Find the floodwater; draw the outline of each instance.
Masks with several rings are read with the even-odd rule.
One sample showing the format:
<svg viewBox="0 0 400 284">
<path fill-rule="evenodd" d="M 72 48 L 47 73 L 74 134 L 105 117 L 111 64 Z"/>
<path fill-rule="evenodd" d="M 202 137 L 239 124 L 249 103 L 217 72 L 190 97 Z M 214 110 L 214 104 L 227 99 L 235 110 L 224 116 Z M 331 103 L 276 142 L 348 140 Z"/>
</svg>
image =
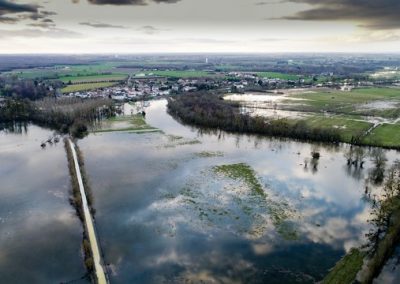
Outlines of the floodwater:
<svg viewBox="0 0 400 284">
<path fill-rule="evenodd" d="M 363 170 L 347 166 L 344 154 L 348 146 L 330 146 L 218 132 L 211 133 L 195 127 L 184 126 L 166 114 L 166 101 L 153 101 L 146 109 L 148 124 L 161 129 L 164 133 L 135 134 L 120 132 L 93 134 L 78 142 L 84 155 L 86 168 L 93 189 L 98 235 L 112 283 L 313 283 L 321 280 L 331 267 L 351 248 L 364 242 L 364 235 L 369 229 L 367 220 L 370 216 L 370 205 L 365 191 L 368 174 L 373 167 L 368 158 Z M 244 164 L 254 171 L 256 180 L 262 189 L 262 193 L 255 193 L 250 183 L 216 171 L 216 166 L 240 164 Z M 400 155 L 390 150 L 387 154 L 388 165 Z M 322 155 L 318 161 L 311 161 L 311 151 L 319 151 Z M 378 192 L 370 184 L 368 188 L 372 195 Z"/>
<path fill-rule="evenodd" d="M 243 94 L 228 94 L 224 96 L 224 99 L 234 101 L 245 102 L 250 103 L 248 102 L 260 103 L 262 102 L 267 103 L 271 103 L 280 102 L 284 100 L 303 101 L 307 99 L 293 97 L 293 95 L 298 94 L 310 93 L 311 91 L 307 89 L 292 89 L 290 90 L 277 90 L 276 93 L 268 93 L 254 92 L 250 92 Z"/>
<path fill-rule="evenodd" d="M 0 283 L 58 283 L 65 282 L 80 278 L 86 273 L 81 256 L 82 226 L 68 200 L 70 187 L 70 182 L 65 151 L 62 142 L 48 146 L 42 150 L 40 146 L 41 142 L 51 136 L 52 132 L 33 125 L 29 125 L 12 131 L 0 130 L 0 275 Z M 88 283 L 85 279 L 73 283 Z"/>
<path fill-rule="evenodd" d="M 312 113 L 284 110 L 278 109 L 278 102 L 280 106 L 285 105 L 291 105 L 291 103 L 304 101 L 307 99 L 292 97 L 296 94 L 302 94 L 312 92 L 308 89 L 293 89 L 289 90 L 277 90 L 276 93 L 269 93 L 251 92 L 243 94 L 229 94 L 223 97 L 226 100 L 236 101 L 241 103 L 240 111 L 244 114 L 248 114 L 252 116 L 262 116 L 276 119 L 283 118 L 293 118 L 300 119 L 309 117 Z"/>
</svg>

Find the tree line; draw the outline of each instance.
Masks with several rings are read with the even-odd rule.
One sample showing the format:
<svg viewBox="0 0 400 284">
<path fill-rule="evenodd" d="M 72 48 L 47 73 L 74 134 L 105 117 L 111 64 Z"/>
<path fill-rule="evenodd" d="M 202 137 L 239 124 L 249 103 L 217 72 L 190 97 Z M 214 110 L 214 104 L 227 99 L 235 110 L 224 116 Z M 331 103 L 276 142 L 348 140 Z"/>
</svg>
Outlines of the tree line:
<svg viewBox="0 0 400 284">
<path fill-rule="evenodd" d="M 213 94 L 209 93 L 198 93 L 175 97 L 168 99 L 168 110 L 170 114 L 180 119 L 186 123 L 209 128 L 216 128 L 230 132 L 244 132 L 271 136 L 292 138 L 302 140 L 307 140 L 337 143 L 341 141 L 340 135 L 338 129 L 314 128 L 308 127 L 304 121 L 295 121 L 283 118 L 274 120 L 259 116 L 252 116 L 240 113 L 239 103 L 226 101 L 217 94 Z"/>
<path fill-rule="evenodd" d="M 105 117 L 114 116 L 115 110 L 111 100 L 107 99 L 96 99 L 86 100 L 78 98 L 45 98 L 41 100 L 32 101 L 25 99 L 14 99 L 8 98 L 0 108 L 0 122 L 6 123 L 23 122 L 32 122 L 42 126 L 48 127 L 63 133 L 69 133 L 73 136 L 78 138 L 84 136 L 87 131 L 89 126 L 99 121 Z"/>
</svg>

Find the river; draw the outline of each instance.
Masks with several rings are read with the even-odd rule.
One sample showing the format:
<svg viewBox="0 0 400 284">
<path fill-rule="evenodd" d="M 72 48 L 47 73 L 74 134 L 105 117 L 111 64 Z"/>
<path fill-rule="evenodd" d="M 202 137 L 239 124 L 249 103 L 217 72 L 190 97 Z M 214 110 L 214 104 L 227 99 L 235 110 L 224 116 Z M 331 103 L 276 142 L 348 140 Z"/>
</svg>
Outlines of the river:
<svg viewBox="0 0 400 284">
<path fill-rule="evenodd" d="M 59 283 L 77 279 L 86 274 L 81 255 L 82 229 L 81 224 L 69 202 L 70 178 L 63 143 L 54 144 L 41 150 L 40 143 L 52 135 L 51 131 L 33 125 L 29 125 L 14 132 L 0 131 L 0 277 L 0 283 Z M 74 283 L 88 283 L 85 279 Z"/>
<path fill-rule="evenodd" d="M 349 249 L 365 242 L 364 235 L 369 229 L 368 222 L 370 207 L 368 197 L 364 194 L 369 172 L 373 166 L 368 158 L 363 169 L 348 168 L 344 155 L 349 146 L 331 146 L 219 132 L 212 133 L 193 127 L 184 126 L 166 114 L 166 101 L 153 101 L 146 110 L 148 124 L 161 129 L 164 133 L 131 134 L 115 132 L 91 135 L 78 143 L 85 155 L 86 169 L 91 180 L 94 193 L 97 225 L 112 283 L 312 283 L 320 280 Z M 262 197 L 254 195 L 247 184 L 216 172 L 216 167 L 245 164 L 252 169 L 264 192 Z M 320 151 L 321 157 L 317 163 L 311 164 L 311 151 Z M 396 152 L 387 151 L 388 165 L 399 156 Z M 378 194 L 378 189 L 372 189 L 372 194 Z"/>
<path fill-rule="evenodd" d="M 146 109 L 148 124 L 161 129 L 163 133 L 129 133 L 115 132 L 92 134 L 78 142 L 85 159 L 85 165 L 93 192 L 97 233 L 111 283 L 313 283 L 321 280 L 331 267 L 351 248 L 365 242 L 364 235 L 369 229 L 370 204 L 364 188 L 373 164 L 367 158 L 363 169 L 348 167 L 344 154 L 349 149 L 348 145 L 332 146 L 221 132 L 209 133 L 199 128 L 182 125 L 166 113 L 166 101 L 152 101 Z M 39 144 L 53 133 L 32 124 L 16 132 L 0 131 L 0 276 L 3 283 L 58 283 L 80 278 L 85 274 L 81 250 L 82 226 L 68 201 L 70 186 L 66 156 L 62 143 L 49 145 L 43 150 Z M 220 169 L 247 169 L 245 180 L 237 180 L 234 173 L 225 173 Z M 398 282 L 398 270 L 394 276 L 388 265 L 382 278 L 389 283 Z M 400 156 L 396 151 L 385 151 L 389 165 Z M 320 160 L 312 162 L 311 151 L 321 152 Z M 369 185 L 370 195 L 379 194 L 379 189 Z M 86 279 L 73 283 L 87 283 Z"/>
</svg>

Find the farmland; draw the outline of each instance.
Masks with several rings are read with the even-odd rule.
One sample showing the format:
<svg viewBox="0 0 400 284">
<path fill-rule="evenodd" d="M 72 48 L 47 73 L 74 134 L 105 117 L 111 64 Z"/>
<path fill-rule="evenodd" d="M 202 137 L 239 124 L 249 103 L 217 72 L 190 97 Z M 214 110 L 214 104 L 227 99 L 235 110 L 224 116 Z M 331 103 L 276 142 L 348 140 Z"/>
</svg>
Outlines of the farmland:
<svg viewBox="0 0 400 284">
<path fill-rule="evenodd" d="M 309 118 L 305 119 L 306 124 L 310 129 L 319 128 L 331 128 L 339 130 L 341 135 L 341 139 L 345 142 L 351 142 L 352 137 L 357 137 L 363 135 L 369 128 L 373 126 L 373 124 L 365 121 L 356 120 L 352 119 L 344 118 L 338 116 L 330 117 L 325 117 L 318 115 L 316 115 Z"/>
<path fill-rule="evenodd" d="M 116 82 L 100 82 L 98 83 L 88 83 L 69 85 L 67 86 L 62 89 L 61 90 L 62 93 L 66 93 L 82 91 L 94 90 L 95 89 L 104 88 L 112 86 L 116 84 Z"/>
<path fill-rule="evenodd" d="M 277 79 L 288 80 L 297 80 L 301 77 L 297 75 L 286 74 L 278 72 L 258 72 L 257 75 L 259 75 L 261 77 L 265 77 Z"/>
<path fill-rule="evenodd" d="M 388 107 L 377 107 L 373 104 L 379 102 L 384 102 L 387 104 L 395 104 L 400 103 L 400 88 L 364 88 L 362 89 L 356 89 L 350 92 L 346 92 L 328 89 L 302 93 L 290 95 L 289 99 L 295 98 L 300 100 L 296 102 L 289 100 L 283 102 L 288 104 L 285 108 L 301 111 L 314 112 L 327 112 L 357 115 L 371 115 L 371 112 L 376 112 L 384 117 L 397 117 L 398 115 L 396 108 Z"/>
<path fill-rule="evenodd" d="M 373 145 L 377 146 L 382 145 L 386 147 L 398 147 L 400 143 L 400 124 L 382 124 L 376 128 L 368 135 L 364 138 L 364 142 L 367 144 Z"/>
<path fill-rule="evenodd" d="M 18 76 L 19 78 L 26 79 L 60 79 L 67 76 L 76 77 L 83 76 L 100 75 L 103 73 L 110 73 L 123 74 L 128 75 L 126 74 L 130 73 L 122 69 L 117 69 L 118 63 L 112 62 L 105 62 L 101 63 L 95 64 L 71 65 L 56 65 L 52 67 L 39 67 L 35 68 L 19 69 L 4 73 L 5 74 Z"/>
<path fill-rule="evenodd" d="M 351 92 L 334 91 L 330 90 L 291 95 L 294 97 L 304 99 L 296 102 L 292 101 L 284 107 L 301 111 L 309 112 L 313 115 L 305 120 L 308 126 L 312 128 L 318 127 L 327 128 L 335 128 L 339 130 L 343 141 L 350 142 L 352 137 L 363 137 L 361 143 L 368 145 L 382 146 L 387 147 L 400 147 L 400 125 L 393 123 L 400 118 L 400 114 L 398 106 L 400 105 L 400 88 L 365 88 L 363 89 L 356 89 Z M 378 121 L 387 123 L 378 124 L 371 132 L 367 131 Z M 318 115 L 322 112 L 326 112 L 331 113 L 329 117 Z"/>
<path fill-rule="evenodd" d="M 295 91 L 281 91 L 282 95 L 275 96 L 259 93 L 243 96 L 242 105 L 257 109 L 252 115 L 265 116 L 271 119 L 286 117 L 293 126 L 301 120 L 308 132 L 321 129 L 338 133 L 340 141 L 350 143 L 356 142 L 361 144 L 396 148 L 400 147 L 400 127 L 398 123 L 400 116 L 400 88 L 386 88 L 363 88 L 355 89 L 350 92 L 331 89 L 306 89 Z M 269 100 L 276 101 L 276 105 L 272 104 Z M 277 107 L 275 111 L 271 111 L 273 107 Z"/>
<path fill-rule="evenodd" d="M 151 73 L 155 75 L 163 76 L 167 77 L 176 78 L 181 78 L 208 77 L 214 77 L 217 75 L 214 73 L 212 73 L 204 71 L 152 71 Z"/>
<path fill-rule="evenodd" d="M 63 82 L 66 83 L 71 82 L 72 84 L 90 82 L 94 82 L 115 81 L 121 81 L 127 78 L 127 75 L 121 74 L 99 74 L 101 75 L 83 76 L 67 76 L 58 78 Z"/>
</svg>

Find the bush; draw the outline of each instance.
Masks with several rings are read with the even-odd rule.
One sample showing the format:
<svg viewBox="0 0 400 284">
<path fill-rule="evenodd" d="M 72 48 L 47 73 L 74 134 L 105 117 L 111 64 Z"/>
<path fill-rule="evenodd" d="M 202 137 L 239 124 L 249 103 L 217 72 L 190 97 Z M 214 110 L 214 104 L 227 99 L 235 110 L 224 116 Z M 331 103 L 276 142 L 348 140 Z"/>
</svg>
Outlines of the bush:
<svg viewBox="0 0 400 284">
<path fill-rule="evenodd" d="M 73 123 L 70 129 L 70 133 L 72 137 L 77 138 L 82 138 L 86 136 L 88 132 L 88 130 L 87 126 L 83 121 L 79 120 Z"/>
</svg>

